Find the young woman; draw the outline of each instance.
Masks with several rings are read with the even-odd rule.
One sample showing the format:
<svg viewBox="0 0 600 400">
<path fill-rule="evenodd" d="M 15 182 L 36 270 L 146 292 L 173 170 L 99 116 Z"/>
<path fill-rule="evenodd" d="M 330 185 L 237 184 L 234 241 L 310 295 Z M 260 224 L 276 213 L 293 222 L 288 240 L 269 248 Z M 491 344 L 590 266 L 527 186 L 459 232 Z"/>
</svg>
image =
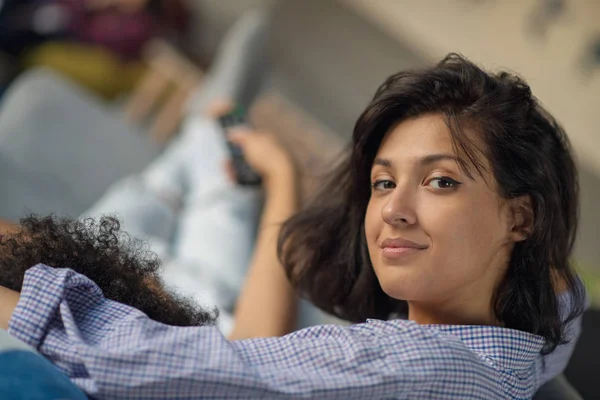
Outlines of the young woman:
<svg viewBox="0 0 600 400">
<path fill-rule="evenodd" d="M 538 354 L 550 352 L 567 339 L 566 323 L 581 314 L 584 293 L 569 263 L 577 225 L 577 175 L 565 133 L 532 96 L 528 85 L 510 74 L 490 75 L 459 56 L 451 55 L 434 68 L 396 74 L 382 85 L 356 125 L 350 154 L 309 207 L 289 220 L 280 233 L 277 223 L 295 213 L 295 179 L 288 156 L 266 135 L 239 135 L 231 138 L 242 146 L 249 162 L 263 175 L 267 197 L 260 236 L 246 287 L 238 307 L 236 337 L 268 336 L 288 332 L 295 295 L 285 280 L 284 268 L 293 285 L 316 305 L 343 318 L 361 323 L 352 327 L 318 326 L 279 338 L 228 341 L 213 327 L 179 328 L 156 323 L 134 308 L 105 299 L 94 283 L 73 271 L 37 266 L 27 272 L 20 295 L 8 290 L 0 290 L 0 322 L 9 322 L 9 332 L 43 352 L 92 397 L 161 398 L 337 398 L 342 399 L 407 398 L 531 398 L 543 379 Z M 566 315 L 561 315 L 561 292 L 570 295 Z M 279 233 L 279 250 L 284 269 L 279 266 L 275 244 Z"/>
<path fill-rule="evenodd" d="M 422 324 L 496 325 L 533 333 L 546 338 L 545 357 L 538 359 L 541 385 L 565 370 L 581 330 L 580 314 L 584 305 L 585 292 L 569 263 L 578 223 L 578 179 L 566 133 L 535 99 L 525 82 L 507 72 L 491 76 L 461 57 L 451 54 L 434 69 L 417 72 L 402 72 L 387 79 L 356 124 L 351 150 L 306 209 L 286 222 L 279 240 L 281 261 L 295 288 L 318 307 L 345 320 L 360 323 L 370 318 L 385 319 L 404 317 Z M 287 334 L 294 323 L 295 297 L 287 279 L 281 279 L 281 266 L 255 260 L 239 302 L 233 339 Z"/>
</svg>

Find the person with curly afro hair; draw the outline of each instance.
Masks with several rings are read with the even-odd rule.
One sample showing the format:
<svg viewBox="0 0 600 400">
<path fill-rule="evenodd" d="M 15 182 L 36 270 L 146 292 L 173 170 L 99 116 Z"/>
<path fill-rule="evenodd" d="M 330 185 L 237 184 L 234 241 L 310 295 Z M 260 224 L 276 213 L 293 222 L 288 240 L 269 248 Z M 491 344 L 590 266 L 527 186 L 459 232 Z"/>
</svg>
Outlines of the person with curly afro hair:
<svg viewBox="0 0 600 400">
<path fill-rule="evenodd" d="M 96 283 L 108 299 L 135 307 L 157 322 L 177 326 L 190 326 L 213 325 L 218 315 L 218 310 L 205 310 L 190 299 L 176 294 L 165 288 L 159 275 L 160 263 L 156 255 L 148 250 L 143 242 L 133 238 L 121 231 L 119 220 L 114 217 L 103 217 L 99 219 L 87 218 L 82 220 L 44 216 L 30 215 L 21 219 L 19 225 L 0 221 L 0 285 L 20 293 L 26 270 L 40 263 L 55 268 L 68 268 L 89 278 Z"/>
</svg>

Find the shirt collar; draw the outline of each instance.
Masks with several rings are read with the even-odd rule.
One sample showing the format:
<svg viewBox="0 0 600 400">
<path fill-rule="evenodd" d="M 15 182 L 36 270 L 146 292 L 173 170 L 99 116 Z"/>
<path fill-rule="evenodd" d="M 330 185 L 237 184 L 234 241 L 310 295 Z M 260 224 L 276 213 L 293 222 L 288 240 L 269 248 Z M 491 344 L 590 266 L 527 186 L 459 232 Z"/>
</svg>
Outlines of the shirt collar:
<svg viewBox="0 0 600 400">
<path fill-rule="evenodd" d="M 545 343 L 544 337 L 525 332 L 501 327 L 489 326 L 429 325 L 428 326 L 442 332 L 448 333 L 458 338 L 468 347 L 481 356 L 488 359 L 504 368 L 517 371 L 530 368 L 532 363 L 536 360 Z"/>
</svg>

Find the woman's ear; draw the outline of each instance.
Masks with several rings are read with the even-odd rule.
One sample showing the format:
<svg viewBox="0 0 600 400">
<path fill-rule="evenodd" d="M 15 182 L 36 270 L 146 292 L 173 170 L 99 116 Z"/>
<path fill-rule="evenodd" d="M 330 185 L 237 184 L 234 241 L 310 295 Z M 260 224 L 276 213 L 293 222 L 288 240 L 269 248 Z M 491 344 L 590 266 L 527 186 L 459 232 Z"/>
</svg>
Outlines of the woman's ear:
<svg viewBox="0 0 600 400">
<path fill-rule="evenodd" d="M 532 204 L 531 197 L 527 195 L 525 196 L 521 196 L 510 200 L 511 226 L 510 237 L 515 242 L 519 242 L 527 239 L 532 234 L 535 217 Z"/>
</svg>

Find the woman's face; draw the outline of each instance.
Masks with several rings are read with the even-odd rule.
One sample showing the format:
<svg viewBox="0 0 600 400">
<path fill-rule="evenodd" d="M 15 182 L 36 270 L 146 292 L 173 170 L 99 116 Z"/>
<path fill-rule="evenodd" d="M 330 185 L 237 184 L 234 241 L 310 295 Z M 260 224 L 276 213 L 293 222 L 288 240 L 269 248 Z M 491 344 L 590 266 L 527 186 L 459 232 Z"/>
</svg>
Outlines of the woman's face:
<svg viewBox="0 0 600 400">
<path fill-rule="evenodd" d="M 454 152 L 449 131 L 441 116 L 432 114 L 404 121 L 391 129 L 380 146 L 371 173 L 372 191 L 365 218 L 365 230 L 371 261 L 382 288 L 391 297 L 409 301 L 409 318 L 418 319 L 416 310 L 434 310 L 452 319 L 479 321 L 492 318 L 491 305 L 492 294 L 505 273 L 515 237 L 509 203 L 497 196 L 496 183 L 490 172 L 479 175 L 474 167 L 468 177 L 460 168 L 455 158 L 463 156 Z M 424 323 L 455 323 L 459 321 L 443 321 L 430 316 L 421 318 Z M 486 170 L 490 171 L 488 161 L 481 159 Z"/>
</svg>

